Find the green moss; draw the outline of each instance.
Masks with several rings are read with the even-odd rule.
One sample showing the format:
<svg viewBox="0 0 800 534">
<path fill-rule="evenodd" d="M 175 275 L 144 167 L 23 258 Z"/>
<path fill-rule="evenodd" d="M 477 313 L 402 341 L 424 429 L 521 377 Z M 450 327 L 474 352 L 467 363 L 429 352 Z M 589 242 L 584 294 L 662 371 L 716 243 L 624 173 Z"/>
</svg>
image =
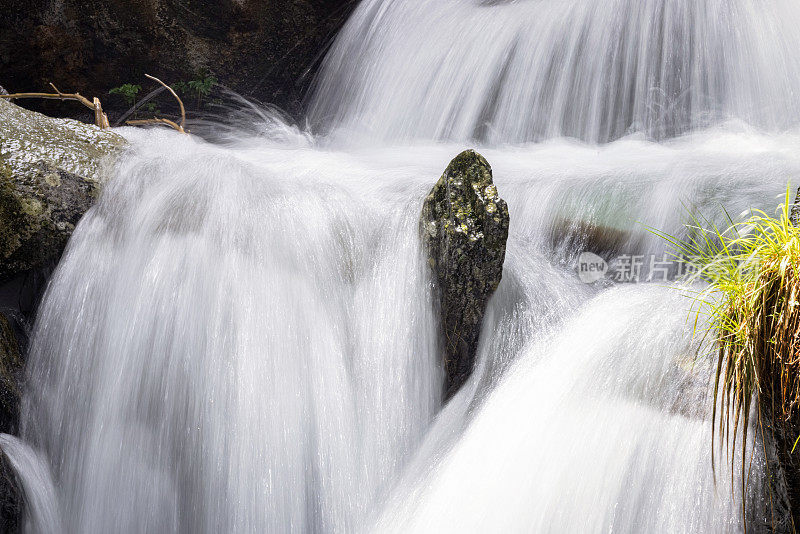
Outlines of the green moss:
<svg viewBox="0 0 800 534">
<path fill-rule="evenodd" d="M 0 164 L 0 258 L 4 259 L 8 258 L 19 245 L 21 239 L 20 216 L 22 209 L 13 186 L 11 171 L 8 166 Z"/>
</svg>

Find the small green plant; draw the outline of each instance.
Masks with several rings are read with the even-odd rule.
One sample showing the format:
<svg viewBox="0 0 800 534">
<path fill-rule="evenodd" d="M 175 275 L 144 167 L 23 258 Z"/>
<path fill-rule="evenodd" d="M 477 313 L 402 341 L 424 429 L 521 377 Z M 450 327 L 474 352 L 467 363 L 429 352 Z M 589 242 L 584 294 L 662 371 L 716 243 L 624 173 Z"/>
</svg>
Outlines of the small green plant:
<svg viewBox="0 0 800 534">
<path fill-rule="evenodd" d="M 118 87 L 113 88 L 109 90 L 109 94 L 122 96 L 126 102 L 130 106 L 134 106 L 136 102 L 136 96 L 140 91 L 142 86 L 133 84 L 126 83 Z"/>
<path fill-rule="evenodd" d="M 176 82 L 171 85 L 172 89 L 176 91 L 177 93 L 184 94 L 188 92 L 188 87 L 187 83 L 182 81 L 177 81 L 179 82 Z"/>
<path fill-rule="evenodd" d="M 212 75 L 205 73 L 201 73 L 199 78 L 189 81 L 186 85 L 188 90 L 195 95 L 198 109 L 201 107 L 203 99 L 209 96 L 213 87 L 217 84 L 217 79 Z"/>
<path fill-rule="evenodd" d="M 763 430 L 765 421 L 787 431 L 797 430 L 800 413 L 800 301 L 800 229 L 792 223 L 789 189 L 776 218 L 756 209 L 746 221 L 734 224 L 728 216 L 729 226 L 722 230 L 708 221 L 693 217 L 693 224 L 688 225 L 689 237 L 683 240 L 656 232 L 674 245 L 679 255 L 689 259 L 696 269 L 691 278 L 706 281 L 708 286 L 698 294 L 698 314 L 707 313 L 716 364 L 712 421 L 720 441 L 728 443 L 731 463 L 735 463 L 737 430 L 742 429 L 742 507 L 748 477 L 745 472 L 747 435 L 751 413 L 755 414 L 757 427 Z"/>
</svg>

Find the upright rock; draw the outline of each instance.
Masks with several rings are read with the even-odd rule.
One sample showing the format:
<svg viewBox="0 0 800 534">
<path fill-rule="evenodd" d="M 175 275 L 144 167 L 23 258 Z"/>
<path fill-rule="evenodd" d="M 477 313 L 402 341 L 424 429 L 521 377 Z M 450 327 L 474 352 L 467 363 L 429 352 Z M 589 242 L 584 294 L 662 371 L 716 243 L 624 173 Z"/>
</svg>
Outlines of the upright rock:
<svg viewBox="0 0 800 534">
<path fill-rule="evenodd" d="M 451 397 L 463 384 L 472 373 L 483 316 L 488 299 L 498 286 L 501 279 L 509 224 L 509 215 L 506 202 L 500 198 L 493 182 L 491 166 L 481 155 L 472 150 L 466 150 L 453 159 L 424 202 L 420 224 L 423 242 L 435 277 L 439 298 L 442 334 L 445 344 L 445 365 L 447 378 L 446 397 Z"/>
</svg>

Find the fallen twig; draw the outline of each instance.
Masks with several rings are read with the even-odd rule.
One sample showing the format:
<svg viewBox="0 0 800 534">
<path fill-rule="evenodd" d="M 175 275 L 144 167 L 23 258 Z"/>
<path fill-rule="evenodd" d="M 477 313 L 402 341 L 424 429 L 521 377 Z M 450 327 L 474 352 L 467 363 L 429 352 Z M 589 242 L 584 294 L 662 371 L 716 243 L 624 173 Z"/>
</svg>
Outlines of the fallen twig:
<svg viewBox="0 0 800 534">
<path fill-rule="evenodd" d="M 181 113 L 181 119 L 180 124 L 176 124 L 172 121 L 168 121 L 167 119 L 161 119 L 157 122 L 165 122 L 168 124 L 174 125 L 175 128 L 182 133 L 187 133 L 184 131 L 185 119 L 185 109 L 184 105 L 182 101 L 175 91 L 169 86 L 159 79 L 151 75 L 145 74 L 146 77 L 150 79 L 155 81 L 160 84 L 170 92 L 177 101 L 179 105 Z M 129 124 L 133 121 L 128 121 Z"/>
<path fill-rule="evenodd" d="M 151 92 L 137 102 L 121 116 L 116 120 L 114 126 L 118 126 L 126 122 L 128 118 L 138 111 L 143 106 L 151 100 L 165 91 L 165 87 L 159 87 Z"/>
<path fill-rule="evenodd" d="M 82 104 L 86 107 L 94 111 L 94 119 L 97 126 L 103 129 L 111 128 L 107 115 L 103 111 L 100 100 L 96 97 L 91 101 L 78 93 L 62 93 L 54 84 L 50 83 L 55 93 L 24 93 L 0 94 L 0 98 L 13 99 L 32 98 L 62 100 L 60 101 L 71 100 L 76 101 Z M 177 101 L 180 107 L 181 117 L 180 124 L 166 118 L 157 118 L 125 121 L 125 124 L 133 125 L 162 124 L 169 126 L 182 133 L 187 134 L 184 128 L 185 122 L 185 108 L 183 102 L 174 90 L 169 86 L 159 79 L 151 75 L 145 74 L 146 77 L 157 82 L 170 92 Z"/>
<path fill-rule="evenodd" d="M 103 129 L 109 128 L 109 122 L 107 117 L 103 110 L 99 99 L 95 97 L 90 101 L 78 93 L 62 93 L 53 83 L 48 84 L 54 89 L 55 93 L 24 93 L 0 94 L 0 98 L 14 99 L 32 98 L 62 100 L 60 101 L 71 100 L 76 101 L 93 110 L 95 118 L 95 124 L 99 127 Z"/>
<path fill-rule="evenodd" d="M 152 118 L 150 119 L 145 119 L 129 120 L 125 122 L 125 124 L 132 125 L 163 124 L 167 125 L 173 128 L 182 133 L 186 134 L 187 132 L 178 124 L 171 120 L 163 118 Z"/>
<path fill-rule="evenodd" d="M 93 100 L 95 115 L 95 124 L 99 126 L 101 129 L 105 129 L 110 128 L 109 121 L 107 115 L 103 112 L 102 107 L 100 101 L 97 97 L 94 97 Z"/>
</svg>

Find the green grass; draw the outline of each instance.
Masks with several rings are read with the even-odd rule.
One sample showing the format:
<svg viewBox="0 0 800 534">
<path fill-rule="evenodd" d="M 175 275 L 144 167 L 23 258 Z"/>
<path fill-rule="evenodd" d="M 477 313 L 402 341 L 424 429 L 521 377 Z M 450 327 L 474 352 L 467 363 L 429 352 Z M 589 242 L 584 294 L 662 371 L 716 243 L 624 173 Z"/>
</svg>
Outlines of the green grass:
<svg viewBox="0 0 800 534">
<path fill-rule="evenodd" d="M 787 429 L 796 429 L 800 404 L 800 305 L 800 229 L 792 224 L 789 189 L 775 217 L 756 209 L 745 222 L 733 223 L 728 216 L 729 227 L 721 229 L 706 219 L 693 218 L 692 224 L 687 225 L 689 236 L 683 240 L 655 231 L 675 246 L 677 255 L 689 262 L 695 269 L 689 281 L 705 281 L 708 285 L 697 294 L 696 331 L 700 314 L 708 315 L 708 334 L 713 343 L 711 353 L 715 363 L 712 451 L 715 438 L 728 445 L 731 463 L 735 465 L 737 431 L 741 429 L 742 504 L 748 478 L 745 474 L 747 437 L 751 414 L 755 414 L 757 427 L 763 431 L 765 418 Z"/>
</svg>

